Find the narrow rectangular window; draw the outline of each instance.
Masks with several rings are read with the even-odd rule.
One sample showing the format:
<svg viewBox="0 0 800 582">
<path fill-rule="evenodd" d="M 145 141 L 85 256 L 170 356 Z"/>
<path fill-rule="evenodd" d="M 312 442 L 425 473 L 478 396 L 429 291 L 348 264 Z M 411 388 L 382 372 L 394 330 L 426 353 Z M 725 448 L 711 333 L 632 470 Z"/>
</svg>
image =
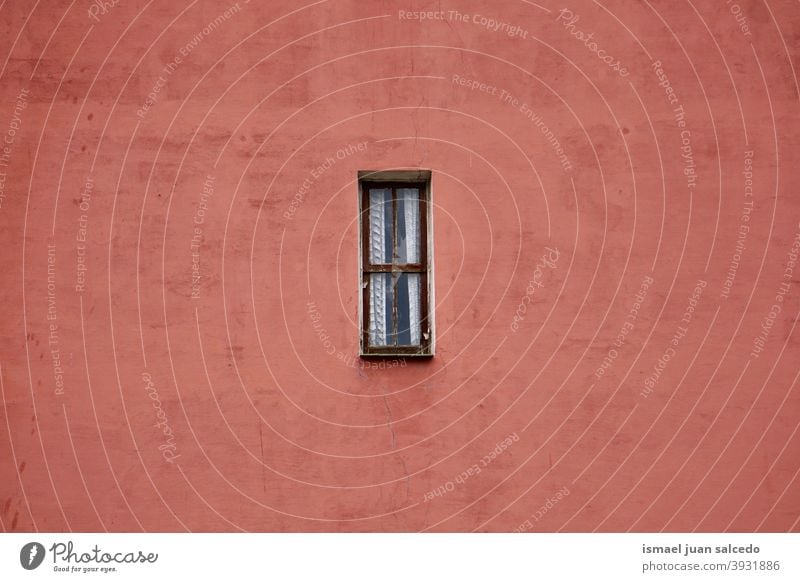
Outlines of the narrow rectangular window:
<svg viewBox="0 0 800 582">
<path fill-rule="evenodd" d="M 360 172 L 361 270 L 362 297 L 361 338 L 361 355 L 432 355 L 433 350 L 430 286 L 431 279 L 430 262 L 429 218 L 430 172 L 412 171 L 408 172 Z"/>
</svg>

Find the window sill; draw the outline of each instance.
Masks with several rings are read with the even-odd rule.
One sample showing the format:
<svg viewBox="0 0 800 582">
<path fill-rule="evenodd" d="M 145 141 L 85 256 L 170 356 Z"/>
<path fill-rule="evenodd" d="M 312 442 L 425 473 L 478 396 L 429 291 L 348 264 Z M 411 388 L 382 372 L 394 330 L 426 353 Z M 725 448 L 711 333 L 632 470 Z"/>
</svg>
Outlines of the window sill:
<svg viewBox="0 0 800 582">
<path fill-rule="evenodd" d="M 360 352 L 359 357 L 363 359 L 378 359 L 407 357 L 414 358 L 433 358 L 435 353 L 410 349 L 408 351 L 402 350 L 393 350 L 391 351 L 378 351 Z"/>
</svg>

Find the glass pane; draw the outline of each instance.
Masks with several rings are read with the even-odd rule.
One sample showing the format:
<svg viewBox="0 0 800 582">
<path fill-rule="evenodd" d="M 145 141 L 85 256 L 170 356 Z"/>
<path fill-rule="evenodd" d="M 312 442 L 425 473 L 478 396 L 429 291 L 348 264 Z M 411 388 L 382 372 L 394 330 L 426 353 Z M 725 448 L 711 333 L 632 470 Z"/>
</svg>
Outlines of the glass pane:
<svg viewBox="0 0 800 582">
<path fill-rule="evenodd" d="M 415 263 L 420 263 L 420 248 L 421 244 L 419 192 L 417 188 L 399 188 L 397 194 L 398 230 L 397 234 L 398 242 L 398 255 L 400 264 Z"/>
<path fill-rule="evenodd" d="M 370 305 L 369 340 L 370 346 L 384 346 L 393 345 L 393 301 L 394 291 L 392 283 L 392 275 L 388 273 L 371 273 L 370 278 L 369 301 Z"/>
<path fill-rule="evenodd" d="M 396 291 L 397 295 L 397 345 L 407 346 L 420 344 L 420 273 L 402 273 L 398 275 Z"/>
<path fill-rule="evenodd" d="M 370 240 L 370 264 L 391 264 L 393 255 L 393 232 L 394 224 L 392 206 L 392 196 L 391 189 L 369 189 L 370 214 L 369 218 Z"/>
</svg>

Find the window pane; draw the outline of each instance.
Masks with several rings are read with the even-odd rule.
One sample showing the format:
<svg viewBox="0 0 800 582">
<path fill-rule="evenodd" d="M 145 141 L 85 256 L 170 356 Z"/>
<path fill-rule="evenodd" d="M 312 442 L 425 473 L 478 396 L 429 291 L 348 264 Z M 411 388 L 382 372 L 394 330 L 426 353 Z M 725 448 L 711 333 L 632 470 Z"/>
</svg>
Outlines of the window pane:
<svg viewBox="0 0 800 582">
<path fill-rule="evenodd" d="M 370 209 L 370 264 L 391 264 L 393 255 L 393 232 L 394 224 L 392 206 L 392 196 L 391 189 L 369 189 Z"/>
<path fill-rule="evenodd" d="M 419 192 L 417 188 L 399 188 L 397 192 L 398 234 L 397 232 L 399 264 L 420 263 L 420 252 L 421 240 L 419 212 L 420 208 L 419 199 Z"/>
<path fill-rule="evenodd" d="M 393 329 L 393 299 L 394 291 L 392 287 L 392 275 L 388 273 L 371 273 L 370 278 L 369 301 L 370 306 L 369 337 L 370 346 L 384 346 L 393 345 L 392 337 Z"/>
<path fill-rule="evenodd" d="M 397 282 L 397 344 L 407 346 L 420 344 L 420 273 L 400 273 Z"/>
</svg>

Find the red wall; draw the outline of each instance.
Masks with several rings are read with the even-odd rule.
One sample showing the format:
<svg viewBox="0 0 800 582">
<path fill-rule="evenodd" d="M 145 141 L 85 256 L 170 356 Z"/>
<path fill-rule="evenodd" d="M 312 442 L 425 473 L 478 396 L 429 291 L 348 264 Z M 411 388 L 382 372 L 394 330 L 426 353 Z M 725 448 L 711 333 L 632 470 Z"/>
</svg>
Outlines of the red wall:
<svg viewBox="0 0 800 582">
<path fill-rule="evenodd" d="M 550 1 L 354 2 L 106 2 L 47 0 L 39 3 L 7 2 L 0 7 L 0 129 L 6 150 L 0 151 L 1 370 L 0 517 L 4 530 L 515 531 L 798 530 L 798 363 L 799 266 L 791 266 L 800 231 L 798 156 L 797 4 L 787 1 L 699 2 L 573 1 L 567 13 Z M 381 368 L 358 360 L 357 170 L 432 169 L 436 356 Z M 422 22 L 406 12 L 438 11 Z"/>
</svg>

